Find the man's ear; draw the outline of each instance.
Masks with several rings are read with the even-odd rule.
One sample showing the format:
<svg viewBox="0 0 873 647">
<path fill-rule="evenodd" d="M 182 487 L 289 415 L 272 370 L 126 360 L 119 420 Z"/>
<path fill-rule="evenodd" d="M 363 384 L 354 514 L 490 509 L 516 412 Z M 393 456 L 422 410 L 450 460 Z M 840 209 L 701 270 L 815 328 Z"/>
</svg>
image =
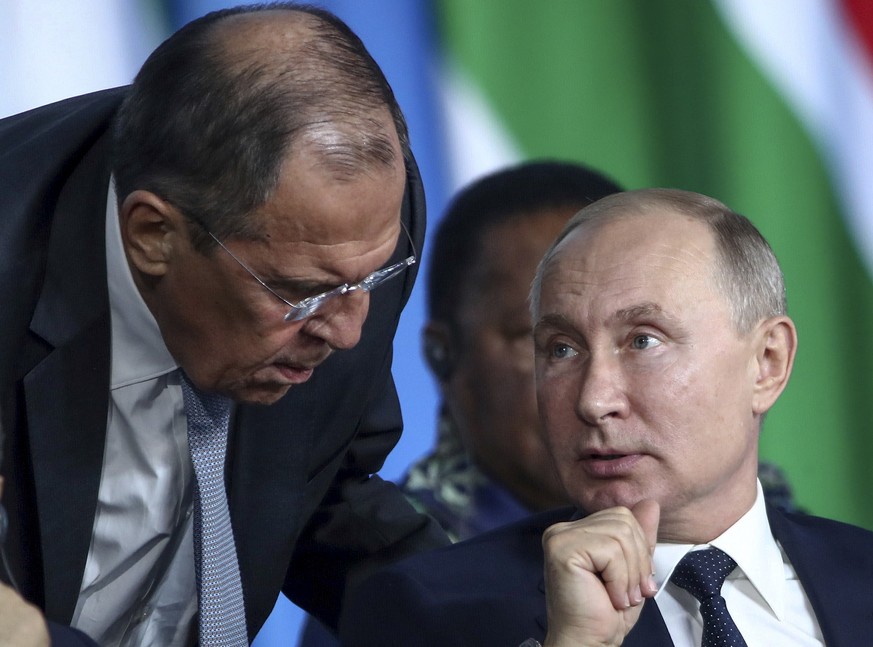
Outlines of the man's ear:
<svg viewBox="0 0 873 647">
<path fill-rule="evenodd" d="M 756 363 L 757 373 L 753 393 L 753 413 L 764 414 L 773 405 L 784 389 L 788 382 L 792 369 L 797 347 L 797 333 L 793 322 L 788 316 L 777 316 L 762 321 L 756 330 Z"/>
<path fill-rule="evenodd" d="M 177 246 L 184 243 L 188 238 L 185 219 L 177 209 L 154 193 L 143 190 L 135 190 L 126 197 L 121 206 L 119 215 L 122 241 L 131 263 L 142 274 L 156 278 L 164 275 Z"/>
<path fill-rule="evenodd" d="M 454 372 L 456 355 L 448 325 L 431 320 L 426 323 L 422 333 L 423 352 L 429 368 L 441 385 L 449 380 Z"/>
</svg>

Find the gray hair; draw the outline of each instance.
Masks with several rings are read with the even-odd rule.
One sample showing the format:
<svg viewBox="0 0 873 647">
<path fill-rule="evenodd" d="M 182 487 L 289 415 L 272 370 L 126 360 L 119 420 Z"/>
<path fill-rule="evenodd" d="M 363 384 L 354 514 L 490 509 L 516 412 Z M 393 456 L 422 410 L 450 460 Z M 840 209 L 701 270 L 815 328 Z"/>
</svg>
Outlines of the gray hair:
<svg viewBox="0 0 873 647">
<path fill-rule="evenodd" d="M 689 216 L 707 225 L 714 237 L 717 253 L 714 277 L 717 286 L 727 298 L 735 327 L 742 334 L 749 332 L 757 323 L 766 318 L 788 314 L 783 274 L 772 248 L 748 218 L 734 212 L 718 200 L 696 193 L 676 189 L 652 188 L 624 192 L 605 197 L 579 211 L 568 223 L 541 260 L 532 285 L 531 296 L 531 310 L 535 319 L 538 313 L 544 271 L 559 244 L 573 231 L 580 227 L 629 215 L 641 215 L 654 210 L 668 210 Z"/>
<path fill-rule="evenodd" d="M 329 147 L 319 147 L 320 160 L 339 182 L 376 167 L 391 168 L 396 159 L 391 136 L 378 117 L 385 109 L 391 115 L 405 160 L 411 159 L 405 121 L 388 82 L 360 40 L 337 16 L 316 7 L 285 2 L 222 9 L 192 21 L 170 37 L 151 54 L 135 78 L 115 120 L 113 169 L 120 204 L 135 189 L 149 190 L 177 207 L 188 219 L 195 248 L 206 251 L 214 244 L 204 227 L 222 239 L 235 235 L 256 239 L 262 232 L 251 214 L 270 199 L 277 185 L 282 165 L 307 134 L 326 124 L 344 124 L 350 134 Z M 242 20 L 253 18 L 276 38 L 243 43 L 233 37 Z M 295 33 L 288 27 L 288 20 L 300 27 Z M 267 12 L 281 12 L 282 23 Z"/>
</svg>

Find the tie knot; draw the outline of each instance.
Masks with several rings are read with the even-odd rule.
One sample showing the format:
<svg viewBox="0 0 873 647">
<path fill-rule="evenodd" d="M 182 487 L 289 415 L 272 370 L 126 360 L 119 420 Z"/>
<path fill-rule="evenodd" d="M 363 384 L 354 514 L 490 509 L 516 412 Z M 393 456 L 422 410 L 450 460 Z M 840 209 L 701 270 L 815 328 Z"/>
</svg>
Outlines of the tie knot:
<svg viewBox="0 0 873 647">
<path fill-rule="evenodd" d="M 214 434 L 212 433 L 227 434 L 231 407 L 231 400 L 224 396 L 205 392 L 197 388 L 188 378 L 185 373 L 181 371 L 181 385 L 186 413 L 188 419 L 189 433 L 193 432 L 196 436 Z"/>
<path fill-rule="evenodd" d="M 671 578 L 671 582 L 688 591 L 701 602 L 711 597 L 720 595 L 722 585 L 725 579 L 737 566 L 736 562 L 727 554 L 715 547 L 703 550 L 693 551 L 686 554 L 677 566 Z"/>
</svg>

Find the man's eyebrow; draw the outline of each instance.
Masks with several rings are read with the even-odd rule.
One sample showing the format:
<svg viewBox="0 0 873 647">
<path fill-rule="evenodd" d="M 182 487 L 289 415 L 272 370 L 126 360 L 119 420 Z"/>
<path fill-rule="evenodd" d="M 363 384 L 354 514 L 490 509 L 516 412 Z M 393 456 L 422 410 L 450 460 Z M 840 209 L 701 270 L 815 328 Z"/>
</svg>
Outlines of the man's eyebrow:
<svg viewBox="0 0 873 647">
<path fill-rule="evenodd" d="M 272 288 L 276 290 L 305 293 L 309 292 L 318 293 L 336 288 L 343 283 L 331 283 L 315 280 L 291 278 L 268 278 L 263 279 Z"/>
<path fill-rule="evenodd" d="M 534 333 L 535 333 L 542 328 L 550 327 L 560 329 L 570 329 L 574 327 L 566 316 L 559 313 L 547 313 L 535 322 L 534 327 Z"/>
<path fill-rule="evenodd" d="M 644 302 L 644 303 L 633 305 L 616 311 L 612 318 L 621 321 L 625 322 L 641 318 L 649 317 L 655 315 L 662 316 L 666 316 L 660 305 L 652 302 Z"/>
<path fill-rule="evenodd" d="M 659 305 L 653 302 L 644 302 L 617 310 L 609 319 L 625 323 L 656 316 L 662 319 L 677 322 L 676 318 L 668 313 Z M 559 329 L 573 329 L 574 325 L 568 317 L 559 313 L 547 313 L 536 322 L 534 328 L 535 332 L 541 328 L 549 327 Z"/>
<path fill-rule="evenodd" d="M 612 319 L 620 322 L 629 323 L 644 319 L 657 317 L 658 319 L 675 324 L 680 325 L 681 321 L 674 315 L 664 310 L 659 304 L 652 302 L 646 302 L 620 309 L 613 314 Z"/>
</svg>

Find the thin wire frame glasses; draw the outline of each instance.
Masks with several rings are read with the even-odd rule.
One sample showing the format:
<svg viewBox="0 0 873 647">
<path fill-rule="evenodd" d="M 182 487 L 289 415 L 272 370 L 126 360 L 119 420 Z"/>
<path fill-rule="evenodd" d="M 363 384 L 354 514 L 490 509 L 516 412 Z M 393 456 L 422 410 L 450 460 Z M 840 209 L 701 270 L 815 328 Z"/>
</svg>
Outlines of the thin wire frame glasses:
<svg viewBox="0 0 873 647">
<path fill-rule="evenodd" d="M 401 220 L 400 225 L 409 242 L 412 254 L 403 260 L 372 273 L 356 284 L 350 284 L 346 283 L 319 294 L 305 298 L 296 303 L 292 303 L 280 295 L 251 270 L 247 265 L 224 245 L 214 234 L 204 227 L 205 232 L 239 265 L 262 286 L 274 296 L 288 306 L 289 310 L 284 317 L 285 322 L 297 322 L 314 315 L 327 303 L 340 296 L 357 291 L 369 292 L 402 272 L 417 261 L 417 254 L 414 243 L 405 225 Z"/>
</svg>

